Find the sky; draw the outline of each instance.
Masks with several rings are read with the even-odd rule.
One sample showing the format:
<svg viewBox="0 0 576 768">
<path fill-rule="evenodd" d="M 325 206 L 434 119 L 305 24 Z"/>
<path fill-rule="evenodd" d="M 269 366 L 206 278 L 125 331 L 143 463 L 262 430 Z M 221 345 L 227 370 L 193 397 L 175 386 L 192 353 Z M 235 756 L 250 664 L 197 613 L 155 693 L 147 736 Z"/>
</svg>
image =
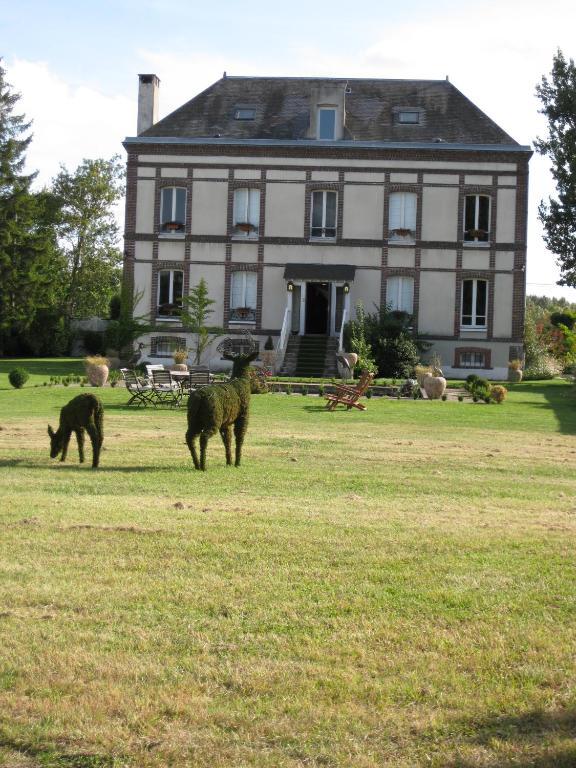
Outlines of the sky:
<svg viewBox="0 0 576 768">
<path fill-rule="evenodd" d="M 571 0 L 485 0 L 481 3 L 464 0 L 403 0 L 365 0 L 357 5 L 346 0 L 313 3 L 303 0 L 281 3 L 259 0 L 246 3 L 222 0 L 214 4 L 193 0 L 21 0 L 0 0 L 0 52 L 8 81 L 21 96 L 18 109 L 33 121 L 33 140 L 28 153 L 28 169 L 38 171 L 38 184 L 47 184 L 63 164 L 71 171 L 85 158 L 124 156 L 121 140 L 136 133 L 138 73 L 154 73 L 160 77 L 160 118 L 166 115 L 221 77 L 224 70 L 230 75 L 311 76 L 442 79 L 448 75 L 451 82 L 521 144 L 530 146 L 536 137 L 546 135 L 546 124 L 539 110 L 534 86 L 550 71 L 555 52 L 560 48 L 567 58 L 576 58 L 576 3 Z M 537 216 L 538 201 L 555 193 L 547 159 L 535 154 L 531 162 L 527 282 L 528 293 L 563 297 L 576 303 L 576 289 L 556 285 L 559 275 L 554 256 L 545 249 Z"/>
</svg>

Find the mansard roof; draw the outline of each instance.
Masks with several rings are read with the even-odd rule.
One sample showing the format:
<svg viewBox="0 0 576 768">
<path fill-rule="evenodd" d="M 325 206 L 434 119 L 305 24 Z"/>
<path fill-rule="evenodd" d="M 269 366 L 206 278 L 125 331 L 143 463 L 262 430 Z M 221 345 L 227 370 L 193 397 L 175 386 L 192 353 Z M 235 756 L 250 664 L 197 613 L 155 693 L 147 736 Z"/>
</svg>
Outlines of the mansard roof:
<svg viewBox="0 0 576 768">
<path fill-rule="evenodd" d="M 323 88 L 336 89 L 341 87 L 344 93 L 345 121 L 343 140 L 355 142 L 410 143 L 445 142 L 453 144 L 520 146 L 511 137 L 447 80 L 406 80 L 252 77 L 224 77 L 142 133 L 139 138 L 204 139 L 222 138 L 238 141 L 263 140 L 296 141 L 310 139 L 309 129 L 314 101 L 313 95 Z M 418 124 L 400 124 L 397 118 L 397 112 L 416 110 L 422 115 Z M 238 109 L 253 110 L 253 119 L 239 119 L 235 117 Z"/>
</svg>

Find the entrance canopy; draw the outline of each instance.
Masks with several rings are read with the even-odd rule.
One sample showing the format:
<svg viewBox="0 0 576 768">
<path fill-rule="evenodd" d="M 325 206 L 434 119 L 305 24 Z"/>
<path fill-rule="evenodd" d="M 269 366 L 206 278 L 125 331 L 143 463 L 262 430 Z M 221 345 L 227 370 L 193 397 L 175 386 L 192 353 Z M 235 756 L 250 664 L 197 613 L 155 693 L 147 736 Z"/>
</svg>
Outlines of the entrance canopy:
<svg viewBox="0 0 576 768">
<path fill-rule="evenodd" d="M 352 265 L 340 265 L 297 263 L 286 265 L 284 273 L 284 279 L 289 280 L 298 280 L 323 282 L 344 281 L 354 281 L 356 267 Z"/>
</svg>

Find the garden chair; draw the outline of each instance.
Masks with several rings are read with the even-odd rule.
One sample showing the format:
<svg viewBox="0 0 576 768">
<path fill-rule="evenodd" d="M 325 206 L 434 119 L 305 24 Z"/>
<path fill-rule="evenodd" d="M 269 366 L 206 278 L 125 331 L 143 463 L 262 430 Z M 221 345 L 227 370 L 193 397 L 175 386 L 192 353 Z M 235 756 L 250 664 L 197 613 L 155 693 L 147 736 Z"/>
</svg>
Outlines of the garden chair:
<svg viewBox="0 0 576 768">
<path fill-rule="evenodd" d="M 196 369 L 189 371 L 188 376 L 181 381 L 181 386 L 183 391 L 188 394 L 195 389 L 212 383 L 213 377 L 207 368 L 203 370 Z"/>
<path fill-rule="evenodd" d="M 134 404 L 138 407 L 143 406 L 145 407 L 153 402 L 154 395 L 152 386 L 148 383 L 141 380 L 134 371 L 126 368 L 120 369 L 127 390 L 131 397 L 127 404 L 129 406 Z"/>
<path fill-rule="evenodd" d="M 360 410 L 365 410 L 366 406 L 359 402 L 359 398 L 366 393 L 373 379 L 373 375 L 367 371 L 363 371 L 357 385 L 356 386 L 340 385 L 336 385 L 336 391 L 325 396 L 327 400 L 326 408 L 331 411 L 335 410 L 338 404 L 344 405 L 347 409 L 356 408 Z"/>
<path fill-rule="evenodd" d="M 178 406 L 182 397 L 182 390 L 179 384 L 173 380 L 169 370 L 159 369 L 152 369 L 152 388 L 154 395 L 154 404 L 164 403 L 173 406 Z"/>
<path fill-rule="evenodd" d="M 160 364 L 146 364 L 146 373 L 147 377 L 150 382 L 152 381 L 152 371 L 155 370 L 164 370 L 164 365 Z"/>
</svg>

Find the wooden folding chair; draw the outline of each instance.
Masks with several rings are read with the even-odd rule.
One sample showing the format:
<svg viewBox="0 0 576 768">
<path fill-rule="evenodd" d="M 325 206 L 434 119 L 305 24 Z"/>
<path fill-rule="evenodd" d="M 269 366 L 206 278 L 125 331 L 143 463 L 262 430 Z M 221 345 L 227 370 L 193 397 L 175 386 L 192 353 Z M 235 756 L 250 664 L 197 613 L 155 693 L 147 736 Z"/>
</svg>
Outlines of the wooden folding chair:
<svg viewBox="0 0 576 768">
<path fill-rule="evenodd" d="M 127 404 L 129 406 L 134 404 L 138 407 L 153 404 L 153 399 L 154 395 L 152 386 L 148 383 L 141 380 L 132 369 L 121 368 L 120 370 L 127 390 L 131 397 Z"/>
<path fill-rule="evenodd" d="M 365 410 L 366 406 L 359 402 L 359 398 L 367 391 L 374 377 L 375 376 L 367 371 L 363 371 L 357 385 L 356 386 L 340 385 L 336 385 L 336 392 L 325 395 L 327 401 L 326 408 L 331 411 L 335 410 L 338 404 L 344 405 L 347 409 L 356 408 L 360 410 Z"/>
<path fill-rule="evenodd" d="M 154 394 L 154 404 L 167 404 L 171 406 L 177 407 L 180 403 L 182 396 L 182 390 L 179 384 L 172 379 L 170 371 L 154 369 L 152 372 L 152 387 Z"/>
</svg>

